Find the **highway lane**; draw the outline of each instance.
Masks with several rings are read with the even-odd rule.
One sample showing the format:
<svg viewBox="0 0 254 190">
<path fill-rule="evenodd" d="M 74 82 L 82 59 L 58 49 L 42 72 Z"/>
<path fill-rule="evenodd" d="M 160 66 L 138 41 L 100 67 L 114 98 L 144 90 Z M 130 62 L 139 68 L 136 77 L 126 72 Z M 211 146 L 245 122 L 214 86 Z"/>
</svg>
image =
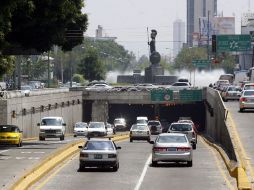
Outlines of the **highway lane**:
<svg viewBox="0 0 254 190">
<path fill-rule="evenodd" d="M 243 112 L 239 112 L 239 102 L 237 101 L 231 101 L 229 102 L 225 102 L 225 104 L 227 108 L 230 112 L 232 116 L 234 121 L 239 135 L 244 148 L 246 152 L 246 157 L 245 159 L 249 162 L 251 166 L 250 167 L 252 174 L 252 182 L 254 182 L 254 170 L 253 172 L 254 164 L 254 148 L 253 150 L 254 140 L 253 136 L 254 134 L 254 124 L 253 126 L 254 120 L 254 110 L 246 110 Z"/>
<path fill-rule="evenodd" d="M 212 189 L 220 190 L 235 189 L 236 186 L 235 179 L 229 177 L 228 172 L 217 152 L 212 149 L 206 144 L 200 138 L 193 156 L 193 167 L 189 168 L 181 164 L 168 163 L 155 167 L 151 167 L 151 147 L 153 146 L 145 141 L 135 141 L 132 143 L 125 141 L 115 143 L 123 148 L 120 151 L 120 167 L 118 172 L 113 172 L 109 169 L 87 169 L 81 172 L 78 171 L 79 164 L 78 155 L 67 161 L 61 166 L 56 169 L 49 175 L 44 178 L 32 187 L 30 189 L 54 190 L 85 189 L 89 189 L 98 190 L 102 189 L 107 190 L 152 190 L 157 189 L 164 190 L 168 189 L 183 190 L 187 189 L 204 190 L 214 190 Z"/>
<path fill-rule="evenodd" d="M 11 185 L 21 176 L 30 169 L 36 164 L 40 162 L 47 156 L 51 153 L 55 151 L 59 148 L 71 142 L 79 139 L 80 138 L 66 137 L 65 141 L 59 141 L 59 138 L 53 139 L 46 139 L 46 141 L 31 141 L 23 142 L 23 146 L 21 147 L 9 146 L 5 146 L 1 145 L 0 148 L 0 185 L 0 189 L 7 189 Z"/>
</svg>

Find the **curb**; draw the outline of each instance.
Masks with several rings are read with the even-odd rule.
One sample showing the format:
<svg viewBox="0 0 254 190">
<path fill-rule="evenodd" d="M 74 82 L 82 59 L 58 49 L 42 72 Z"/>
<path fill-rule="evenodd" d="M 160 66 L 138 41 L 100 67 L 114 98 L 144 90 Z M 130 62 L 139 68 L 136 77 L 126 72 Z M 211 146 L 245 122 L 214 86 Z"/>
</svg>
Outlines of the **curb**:
<svg viewBox="0 0 254 190">
<path fill-rule="evenodd" d="M 218 151 L 222 158 L 229 172 L 230 176 L 236 178 L 238 190 L 252 190 L 252 187 L 250 182 L 247 176 L 246 172 L 241 165 L 241 163 L 239 167 L 238 165 L 239 165 L 236 161 L 232 160 L 230 160 L 225 152 L 221 147 L 214 143 L 213 143 L 203 136 L 200 135 L 201 138 L 210 146 L 214 148 Z"/>
<path fill-rule="evenodd" d="M 11 190 L 24 190 L 29 188 L 54 168 L 66 159 L 79 151 L 78 146 L 82 146 L 83 145 L 85 141 L 84 140 L 80 140 L 75 142 L 65 145 L 67 146 L 62 147 L 58 150 L 51 154 L 41 162 L 34 167 L 29 171 L 27 172 L 14 183 L 10 189 Z M 116 136 L 112 137 L 112 140 L 117 141 L 123 140 L 129 138 L 129 134 L 121 134 L 120 136 Z"/>
</svg>

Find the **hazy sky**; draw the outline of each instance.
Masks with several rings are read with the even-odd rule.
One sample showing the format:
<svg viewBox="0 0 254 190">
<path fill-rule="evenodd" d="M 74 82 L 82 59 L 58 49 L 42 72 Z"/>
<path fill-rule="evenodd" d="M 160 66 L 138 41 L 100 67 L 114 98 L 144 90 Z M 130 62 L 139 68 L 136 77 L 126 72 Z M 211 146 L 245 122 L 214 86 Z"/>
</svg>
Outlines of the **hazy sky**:
<svg viewBox="0 0 254 190">
<path fill-rule="evenodd" d="M 186 23 L 186 0 L 111 0 L 85 0 L 85 7 L 83 11 L 88 14 L 89 24 L 86 35 L 95 36 L 95 31 L 98 25 L 102 26 L 106 35 L 109 36 L 113 36 L 117 37 L 117 42 L 122 45 L 128 50 L 134 52 L 139 57 L 144 54 L 148 55 L 147 34 L 147 26 L 149 29 L 149 36 L 151 29 L 156 29 L 158 33 L 156 39 L 156 49 L 160 54 L 168 55 L 172 54 L 173 28 L 173 22 L 177 19 L 181 19 Z M 253 0 L 218 0 L 218 13 L 223 12 L 223 16 L 236 16 L 236 33 L 240 33 L 240 26 L 241 14 L 248 11 L 248 6 L 250 1 L 250 10 L 254 10 L 254 4 Z"/>
</svg>

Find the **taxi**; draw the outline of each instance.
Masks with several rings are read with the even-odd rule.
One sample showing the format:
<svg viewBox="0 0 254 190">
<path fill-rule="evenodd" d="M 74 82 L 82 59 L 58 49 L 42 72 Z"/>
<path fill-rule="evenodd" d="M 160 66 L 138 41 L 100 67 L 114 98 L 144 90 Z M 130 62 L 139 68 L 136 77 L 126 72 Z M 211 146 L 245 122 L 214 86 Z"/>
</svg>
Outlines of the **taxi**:
<svg viewBox="0 0 254 190">
<path fill-rule="evenodd" d="M 21 147 L 22 145 L 22 132 L 19 128 L 18 126 L 14 125 L 0 125 L 0 144 L 5 144 L 16 145 L 17 147 Z"/>
</svg>

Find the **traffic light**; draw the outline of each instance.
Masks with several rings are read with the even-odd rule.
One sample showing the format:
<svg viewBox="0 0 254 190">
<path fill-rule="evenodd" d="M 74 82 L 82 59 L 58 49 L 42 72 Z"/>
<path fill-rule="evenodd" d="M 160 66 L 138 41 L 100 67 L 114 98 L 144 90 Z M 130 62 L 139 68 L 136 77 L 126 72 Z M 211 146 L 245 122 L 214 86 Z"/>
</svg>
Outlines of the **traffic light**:
<svg viewBox="0 0 254 190">
<path fill-rule="evenodd" d="M 216 53 L 216 44 L 217 46 L 216 41 L 216 35 L 212 35 L 212 52 L 215 53 Z"/>
</svg>

